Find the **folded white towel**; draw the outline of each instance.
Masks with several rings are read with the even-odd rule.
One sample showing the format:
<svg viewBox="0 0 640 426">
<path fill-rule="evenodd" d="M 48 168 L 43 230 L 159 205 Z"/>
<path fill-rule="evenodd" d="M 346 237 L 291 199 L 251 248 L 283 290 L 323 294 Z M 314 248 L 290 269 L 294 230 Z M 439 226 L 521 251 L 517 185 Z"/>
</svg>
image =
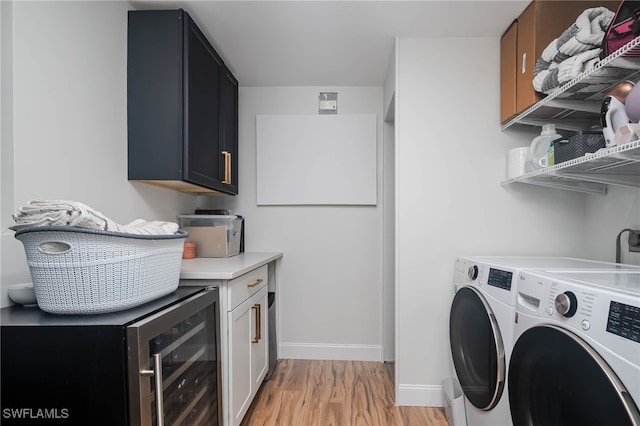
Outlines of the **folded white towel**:
<svg viewBox="0 0 640 426">
<path fill-rule="evenodd" d="M 170 222 L 148 221 L 137 219 L 126 225 L 121 225 L 108 218 L 98 211 L 80 202 L 64 200 L 30 200 L 23 206 L 19 208 L 18 213 L 12 216 L 17 225 L 10 227 L 13 231 L 31 227 L 48 226 L 70 226 L 122 233 L 141 235 L 168 235 L 175 234 L 179 229 L 178 224 Z"/>
</svg>

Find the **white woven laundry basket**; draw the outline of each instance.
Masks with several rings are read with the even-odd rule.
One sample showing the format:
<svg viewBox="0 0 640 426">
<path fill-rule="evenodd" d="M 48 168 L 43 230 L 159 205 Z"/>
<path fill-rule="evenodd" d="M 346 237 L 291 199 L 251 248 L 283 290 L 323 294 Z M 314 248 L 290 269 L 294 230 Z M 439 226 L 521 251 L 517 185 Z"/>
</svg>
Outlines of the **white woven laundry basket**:
<svg viewBox="0 0 640 426">
<path fill-rule="evenodd" d="M 171 293 L 178 287 L 184 240 L 189 234 L 181 229 L 176 235 L 135 235 L 71 227 L 33 227 L 17 231 L 15 237 L 23 243 L 38 305 L 44 311 L 57 314 L 95 314 L 124 310 Z"/>
</svg>

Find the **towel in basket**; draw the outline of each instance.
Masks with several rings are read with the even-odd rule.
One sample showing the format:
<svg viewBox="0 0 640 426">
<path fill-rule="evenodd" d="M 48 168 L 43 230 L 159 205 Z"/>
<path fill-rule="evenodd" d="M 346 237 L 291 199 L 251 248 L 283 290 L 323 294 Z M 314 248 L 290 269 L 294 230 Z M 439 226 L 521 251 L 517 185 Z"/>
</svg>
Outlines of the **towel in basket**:
<svg viewBox="0 0 640 426">
<path fill-rule="evenodd" d="M 20 207 L 17 214 L 12 215 L 16 225 L 9 228 L 15 231 L 36 226 L 69 226 L 130 234 L 151 235 L 172 235 L 178 231 L 178 225 L 172 222 L 152 221 L 137 219 L 130 223 L 125 225 L 118 224 L 98 211 L 80 202 L 68 200 L 29 200 L 26 204 Z"/>
<path fill-rule="evenodd" d="M 20 228 L 14 236 L 23 243 L 39 307 L 46 312 L 61 314 L 97 314 L 127 309 L 171 293 L 178 287 L 183 246 L 188 233 L 181 230 L 172 235 L 138 235 L 66 226 Z"/>
</svg>

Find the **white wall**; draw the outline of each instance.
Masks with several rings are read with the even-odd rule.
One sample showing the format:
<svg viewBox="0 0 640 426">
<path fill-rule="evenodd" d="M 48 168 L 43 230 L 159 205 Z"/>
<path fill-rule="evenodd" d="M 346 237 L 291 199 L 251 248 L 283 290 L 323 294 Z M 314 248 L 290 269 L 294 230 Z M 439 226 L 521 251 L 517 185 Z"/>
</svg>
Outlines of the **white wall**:
<svg viewBox="0 0 640 426">
<path fill-rule="evenodd" d="M 583 194 L 524 185 L 502 188 L 499 183 L 505 179 L 507 149 L 526 143 L 523 136 L 501 132 L 499 125 L 499 40 L 495 39 L 399 39 L 396 53 L 398 57 L 395 124 L 396 129 L 397 275 L 397 402 L 401 405 L 442 405 L 439 383 L 450 369 L 448 342 L 448 314 L 453 291 L 453 269 L 456 255 L 561 255 L 583 257 L 589 253 L 582 248 L 586 201 Z"/>
<path fill-rule="evenodd" d="M 0 142 L 0 188 L 0 230 L 5 228 L 5 217 L 10 216 L 13 196 L 13 162 L 13 149 L 12 144 L 3 142 L 13 140 L 13 79 L 12 75 L 13 59 L 12 12 L 12 2 L 0 2 Z M 4 277 L 3 268 L 3 244 L 4 238 L 0 232 L 0 277 Z M 0 290 L 0 307 L 5 304 L 6 297 Z"/>
<path fill-rule="evenodd" d="M 615 262 L 615 243 L 617 235 L 624 229 L 640 230 L 640 189 L 636 188 L 609 186 L 607 196 L 587 195 L 587 212 L 583 239 L 587 253 L 587 257 L 611 262 Z M 628 231 L 621 235 L 621 262 L 624 263 L 640 265 L 640 253 L 628 252 Z"/>
<path fill-rule="evenodd" d="M 178 214 L 192 211 L 197 197 L 169 190 L 128 182 L 127 177 L 127 119 L 126 70 L 127 10 L 131 8 L 128 2 L 17 2 L 13 3 L 12 27 L 13 57 L 6 57 L 4 49 L 2 60 L 13 63 L 13 137 L 2 134 L 2 267 L 1 271 L 2 305 L 7 305 L 6 286 L 22 281 L 30 281 L 22 246 L 7 228 L 14 222 L 8 215 L 31 198 L 80 200 L 121 224 L 138 218 L 176 221 Z M 8 164 L 14 165 L 8 188 L 4 168 Z M 14 158 L 4 157 L 7 152 Z"/>
<path fill-rule="evenodd" d="M 240 87 L 239 97 L 239 195 L 230 201 L 200 197 L 197 204 L 201 207 L 225 207 L 246 217 L 246 251 L 267 251 L 280 250 L 284 252 L 277 297 L 279 301 L 279 358 L 361 359 L 381 359 L 381 264 L 382 216 L 380 203 L 376 206 L 256 206 L 256 141 L 255 116 L 259 114 L 317 114 L 319 91 L 338 91 L 338 114 L 373 113 L 377 115 L 378 174 L 377 179 L 378 200 L 382 200 L 381 193 L 382 87 L 324 87 Z M 331 174 L 331 164 L 325 164 L 326 172 Z"/>
</svg>

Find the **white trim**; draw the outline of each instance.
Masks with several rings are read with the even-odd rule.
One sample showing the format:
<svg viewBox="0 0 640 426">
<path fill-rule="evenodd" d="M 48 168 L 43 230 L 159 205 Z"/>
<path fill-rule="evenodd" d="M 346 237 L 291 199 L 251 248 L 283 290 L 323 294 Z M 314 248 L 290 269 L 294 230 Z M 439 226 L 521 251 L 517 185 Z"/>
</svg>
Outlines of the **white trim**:
<svg viewBox="0 0 640 426">
<path fill-rule="evenodd" d="M 294 343 L 280 342 L 278 346 L 278 358 L 285 359 L 304 359 L 327 360 L 375 361 L 382 361 L 383 353 L 382 346 L 376 345 L 329 344 L 309 343 Z"/>
<path fill-rule="evenodd" d="M 394 45 L 394 95 L 394 172 L 394 261 L 394 317 L 394 357 L 395 361 L 394 368 L 394 389 L 396 397 L 396 404 L 398 404 L 400 391 L 398 378 L 400 377 L 399 364 L 402 362 L 400 350 L 400 335 L 399 331 L 400 319 L 400 288 L 401 284 L 400 277 L 400 258 L 399 254 L 400 244 L 399 238 L 400 232 L 399 219 L 400 205 L 399 158 L 399 127 L 400 117 L 396 116 L 399 109 L 399 89 L 398 76 L 400 59 L 399 56 L 400 39 L 395 36 Z"/>
<path fill-rule="evenodd" d="M 396 396 L 396 405 L 401 406 L 413 406 L 436 407 L 443 407 L 444 405 L 442 385 L 420 385 L 398 384 L 398 392 Z"/>
</svg>

